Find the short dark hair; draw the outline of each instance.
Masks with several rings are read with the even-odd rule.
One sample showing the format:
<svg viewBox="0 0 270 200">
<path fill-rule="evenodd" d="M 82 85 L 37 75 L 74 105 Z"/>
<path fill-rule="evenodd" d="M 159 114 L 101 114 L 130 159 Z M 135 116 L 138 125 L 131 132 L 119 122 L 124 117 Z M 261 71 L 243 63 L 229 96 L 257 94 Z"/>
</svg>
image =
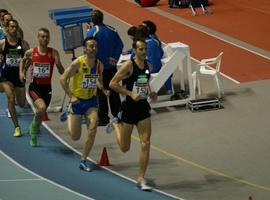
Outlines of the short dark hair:
<svg viewBox="0 0 270 200">
<path fill-rule="evenodd" d="M 136 33 L 136 28 L 137 30 L 136 26 L 133 26 L 129 28 L 127 32 L 128 35 L 135 37 Z"/>
<path fill-rule="evenodd" d="M 141 38 L 136 38 L 133 40 L 132 47 L 132 48 L 136 49 L 137 47 L 137 42 L 142 42 L 146 44 L 145 40 Z"/>
<path fill-rule="evenodd" d="M 97 43 L 97 39 L 95 37 L 91 36 L 87 37 L 86 37 L 83 42 L 83 46 L 86 47 L 86 45 L 87 41 L 92 40 L 96 41 Z"/>
<path fill-rule="evenodd" d="M 4 9 L 0 9 L 0 13 L 4 13 L 4 14 L 8 13 L 8 10 Z"/>
<path fill-rule="evenodd" d="M 145 39 L 149 37 L 149 30 L 146 26 L 142 25 L 140 25 L 136 28 L 136 32 L 135 36 L 136 38 L 140 38 Z"/>
<path fill-rule="evenodd" d="M 149 31 L 149 34 L 155 34 L 157 29 L 155 23 L 149 20 L 145 20 L 144 22 L 143 20 L 143 24 L 144 24 L 148 27 Z"/>
<path fill-rule="evenodd" d="M 9 12 L 5 9 L 0 9 L 0 12 Z"/>
<path fill-rule="evenodd" d="M 99 10 L 93 10 L 90 14 L 91 21 L 92 21 L 94 25 L 97 25 L 103 23 L 103 17 L 104 19 L 103 13 Z"/>
</svg>

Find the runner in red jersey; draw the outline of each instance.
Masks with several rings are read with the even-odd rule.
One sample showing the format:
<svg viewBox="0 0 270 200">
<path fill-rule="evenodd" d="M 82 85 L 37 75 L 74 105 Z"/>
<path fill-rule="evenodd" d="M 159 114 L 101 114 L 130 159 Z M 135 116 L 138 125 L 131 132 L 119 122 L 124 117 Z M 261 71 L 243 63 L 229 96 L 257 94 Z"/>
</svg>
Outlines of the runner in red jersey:
<svg viewBox="0 0 270 200">
<path fill-rule="evenodd" d="M 30 123 L 29 131 L 31 136 L 30 143 L 33 147 L 37 146 L 37 134 L 43 118 L 45 115 L 46 110 L 50 103 L 52 94 L 51 89 L 51 80 L 53 72 L 54 65 L 56 65 L 59 73 L 63 75 L 64 69 L 61 63 L 60 58 L 58 51 L 52 48 L 48 47 L 50 36 L 49 30 L 45 28 L 40 28 L 37 36 L 39 44 L 37 47 L 27 50 L 20 64 L 20 80 L 24 82 L 26 72 L 29 66 L 31 66 L 31 81 L 28 92 L 30 96 L 34 103 L 36 110 L 35 115 L 31 124 Z"/>
</svg>

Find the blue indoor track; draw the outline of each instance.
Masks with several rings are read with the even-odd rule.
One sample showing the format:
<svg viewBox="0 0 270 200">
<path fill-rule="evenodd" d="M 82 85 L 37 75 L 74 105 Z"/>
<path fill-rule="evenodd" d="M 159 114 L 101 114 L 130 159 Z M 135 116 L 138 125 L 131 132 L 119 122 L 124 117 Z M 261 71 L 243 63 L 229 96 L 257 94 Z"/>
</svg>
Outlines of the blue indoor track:
<svg viewBox="0 0 270 200">
<path fill-rule="evenodd" d="M 19 121 L 23 134 L 21 138 L 13 138 L 13 132 L 14 128 L 11 120 L 5 115 L 6 105 L 6 98 L 4 94 L 0 94 L 0 128 L 1 132 L 0 143 L 0 150 L 6 155 L 25 168 L 42 178 L 44 178 L 84 196 L 96 199 L 104 200 L 113 199 L 117 200 L 126 199 L 132 200 L 145 199 L 149 200 L 170 199 L 176 199 L 157 191 L 147 192 L 140 191 L 133 182 L 118 176 L 92 163 L 93 172 L 89 173 L 81 171 L 78 167 L 80 156 L 67 147 L 54 137 L 47 129 L 42 126 L 40 134 L 38 138 L 38 147 L 32 148 L 29 143 L 28 127 L 33 117 L 30 108 L 24 110 L 24 115 L 19 116 Z M 29 194 L 24 191 L 24 187 L 18 186 L 16 189 L 16 180 L 10 185 L 13 187 L 7 187 L 10 182 L 6 181 L 6 174 L 14 174 L 16 170 L 12 162 L 8 162 L 2 155 L 0 158 L 0 200 L 13 200 L 16 196 L 20 199 L 30 199 Z M 40 189 L 35 190 L 38 194 L 34 192 L 33 196 L 40 196 L 40 199 L 54 196 L 52 193 L 42 189 L 44 187 L 49 187 L 43 184 Z M 21 172 L 26 174 L 26 171 Z M 34 176 L 32 174 L 28 176 Z M 52 199 L 58 199 L 56 197 Z M 46 191 L 46 193 L 41 191 Z M 24 183 L 28 184 L 29 182 Z"/>
</svg>

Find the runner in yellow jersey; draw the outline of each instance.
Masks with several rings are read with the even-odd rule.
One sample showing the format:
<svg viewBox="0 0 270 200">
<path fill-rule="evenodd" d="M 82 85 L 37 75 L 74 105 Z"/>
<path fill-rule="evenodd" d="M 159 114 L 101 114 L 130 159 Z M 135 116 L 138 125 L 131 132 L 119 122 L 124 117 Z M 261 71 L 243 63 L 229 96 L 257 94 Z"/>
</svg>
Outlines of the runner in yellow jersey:
<svg viewBox="0 0 270 200">
<path fill-rule="evenodd" d="M 60 82 L 63 88 L 67 94 L 70 98 L 70 104 L 68 113 L 68 131 L 71 136 L 72 140 L 79 140 L 81 136 L 81 120 L 83 115 L 86 120 L 87 124 L 88 136 L 83 148 L 83 152 L 80 163 L 79 168 L 85 171 L 91 171 L 87 158 L 94 143 L 97 128 L 98 112 L 97 89 L 98 87 L 107 96 L 109 95 L 109 91 L 104 89 L 102 79 L 103 65 L 100 61 L 96 59 L 97 47 L 97 40 L 93 37 L 87 37 L 84 42 L 84 55 L 79 57 L 71 63 L 71 65 L 66 69 L 64 73 L 61 77 Z M 69 86 L 69 80 L 73 81 L 72 82 L 72 87 Z"/>
</svg>

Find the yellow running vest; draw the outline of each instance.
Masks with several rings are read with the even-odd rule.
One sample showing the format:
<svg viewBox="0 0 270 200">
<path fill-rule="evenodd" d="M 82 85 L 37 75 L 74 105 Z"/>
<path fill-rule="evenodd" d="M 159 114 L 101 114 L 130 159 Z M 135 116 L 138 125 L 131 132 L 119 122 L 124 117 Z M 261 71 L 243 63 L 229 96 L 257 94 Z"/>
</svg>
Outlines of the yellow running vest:
<svg viewBox="0 0 270 200">
<path fill-rule="evenodd" d="M 91 67 L 87 65 L 86 56 L 81 56 L 76 59 L 79 61 L 80 65 L 79 69 L 76 73 L 72 78 L 72 85 L 71 90 L 72 94 L 78 98 L 83 99 L 89 99 L 93 96 L 96 95 L 97 89 L 97 87 L 99 67 L 100 62 L 97 60 L 96 65 L 91 68 Z"/>
</svg>

